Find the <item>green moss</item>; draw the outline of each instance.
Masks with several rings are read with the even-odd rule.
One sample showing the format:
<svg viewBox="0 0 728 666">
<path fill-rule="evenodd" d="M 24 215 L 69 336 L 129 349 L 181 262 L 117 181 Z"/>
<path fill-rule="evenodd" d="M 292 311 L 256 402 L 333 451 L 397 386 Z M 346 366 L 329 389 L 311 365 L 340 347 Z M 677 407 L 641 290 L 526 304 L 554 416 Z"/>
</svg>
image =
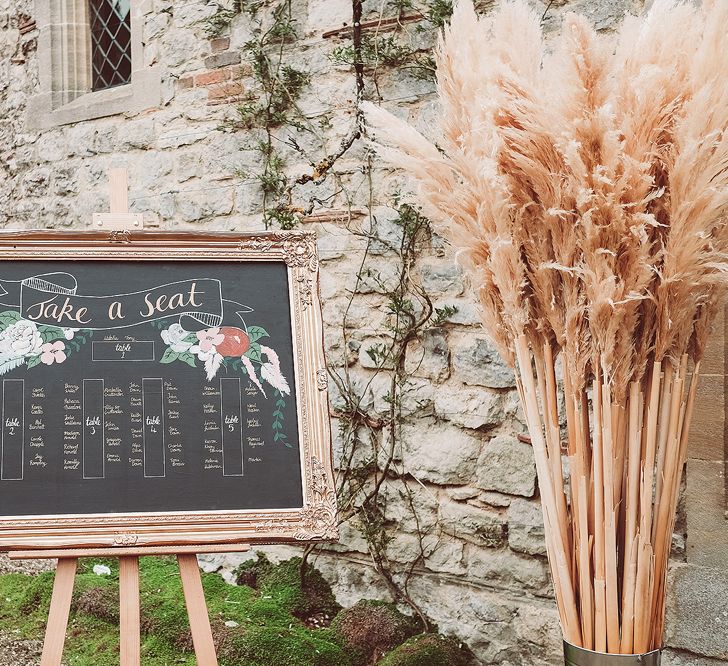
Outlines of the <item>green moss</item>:
<svg viewBox="0 0 728 666">
<path fill-rule="evenodd" d="M 304 621 L 339 611 L 329 585 L 313 567 L 306 566 L 305 585 L 300 584 L 301 558 L 297 558 L 275 565 L 261 557 L 242 566 L 237 575 L 249 585 L 230 586 L 218 574 L 201 574 L 221 666 L 369 666 L 385 652 L 393 649 L 380 663 L 384 666 L 468 666 L 467 654 L 449 639 L 431 635 L 419 636 L 396 647 L 417 630 L 417 623 L 389 604 L 367 600 L 337 614 L 330 629 L 310 629 Z M 75 586 L 65 657 L 69 666 L 117 666 L 119 650 L 118 623 L 118 562 L 114 560 L 88 560 L 81 563 Z M 142 660 L 145 666 L 192 666 L 196 664 L 177 562 L 172 558 L 142 558 L 140 565 L 140 587 L 142 610 Z M 41 638 L 44 633 L 54 578 L 52 572 L 33 576 L 17 574 L 0 575 L 0 625 L 6 631 L 15 631 L 25 638 Z M 111 568 L 111 575 L 99 576 L 93 573 L 94 564 L 105 564 Z"/>
<path fill-rule="evenodd" d="M 240 628 L 228 635 L 219 645 L 219 655 L 222 660 L 229 660 L 230 665 L 243 663 L 247 666 L 268 666 L 274 664 L 282 666 L 350 666 L 350 660 L 336 640 L 335 635 L 326 630 L 310 631 L 301 626 L 294 626 L 287 627 L 264 626 L 245 629 Z"/>
<path fill-rule="evenodd" d="M 361 600 L 352 607 L 341 611 L 332 622 L 331 628 L 340 638 L 356 666 L 365 666 L 375 662 L 386 652 L 399 645 L 419 630 L 419 623 L 412 618 L 403 614 L 392 604 L 371 600 Z"/>
<path fill-rule="evenodd" d="M 471 666 L 472 658 L 468 651 L 451 638 L 435 634 L 421 634 L 410 639 L 385 656 L 379 663 L 380 666 Z"/>
<path fill-rule="evenodd" d="M 318 570 L 307 563 L 302 579 L 301 570 L 302 558 L 293 558 L 274 566 L 264 555 L 259 553 L 257 560 L 244 563 L 237 571 L 237 580 L 239 584 L 250 586 L 259 590 L 262 596 L 269 598 L 283 607 L 296 618 L 307 620 L 316 615 L 322 616 L 324 625 L 341 610 L 330 587 Z"/>
<path fill-rule="evenodd" d="M 217 574 L 201 574 L 221 666 L 271 666 L 351 666 L 349 659 L 336 634 L 328 630 L 309 629 L 293 614 L 293 610 L 305 614 L 314 610 L 336 607 L 330 588 L 312 568 L 306 571 L 313 585 L 305 591 L 293 573 L 300 570 L 300 559 L 276 566 L 268 563 L 259 592 L 246 586 L 230 586 Z M 118 623 L 118 560 L 82 560 L 76 579 L 65 656 L 69 666 L 117 666 L 119 650 Z M 142 612 L 142 660 L 145 666 L 194 666 L 195 660 L 178 566 L 174 558 L 142 558 L 140 565 L 140 588 Z M 0 577 L 0 626 L 7 631 L 18 631 L 23 638 L 41 638 L 45 629 L 54 579 L 53 572 L 34 576 L 11 574 Z M 111 575 L 99 576 L 92 572 L 95 564 L 104 564 L 110 567 Z"/>
</svg>

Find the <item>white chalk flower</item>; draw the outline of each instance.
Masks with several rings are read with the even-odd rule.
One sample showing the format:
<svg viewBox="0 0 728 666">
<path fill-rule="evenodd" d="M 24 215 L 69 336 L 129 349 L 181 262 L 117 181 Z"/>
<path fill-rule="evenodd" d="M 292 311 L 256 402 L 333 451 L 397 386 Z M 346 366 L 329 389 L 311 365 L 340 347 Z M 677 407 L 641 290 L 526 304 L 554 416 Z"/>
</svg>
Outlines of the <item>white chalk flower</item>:
<svg viewBox="0 0 728 666">
<path fill-rule="evenodd" d="M 38 354 L 43 343 L 43 339 L 35 323 L 22 319 L 10 325 L 0 333 L 0 363 Z"/>
<path fill-rule="evenodd" d="M 164 342 L 176 353 L 183 353 L 189 351 L 192 346 L 192 342 L 185 342 L 184 338 L 185 338 L 190 334 L 178 323 L 174 323 L 167 329 L 162 331 L 161 336 Z"/>
</svg>

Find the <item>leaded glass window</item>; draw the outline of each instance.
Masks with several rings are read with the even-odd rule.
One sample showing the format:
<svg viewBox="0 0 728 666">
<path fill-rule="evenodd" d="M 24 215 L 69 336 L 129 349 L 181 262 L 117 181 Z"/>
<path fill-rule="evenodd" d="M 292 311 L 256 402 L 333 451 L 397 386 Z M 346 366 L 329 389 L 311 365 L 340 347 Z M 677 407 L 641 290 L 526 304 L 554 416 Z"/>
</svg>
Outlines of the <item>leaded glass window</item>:
<svg viewBox="0 0 728 666">
<path fill-rule="evenodd" d="M 131 79 L 132 66 L 131 49 L 131 0 L 90 0 L 90 14 L 92 57 L 92 87 L 94 91 L 102 90 L 129 83 Z"/>
</svg>

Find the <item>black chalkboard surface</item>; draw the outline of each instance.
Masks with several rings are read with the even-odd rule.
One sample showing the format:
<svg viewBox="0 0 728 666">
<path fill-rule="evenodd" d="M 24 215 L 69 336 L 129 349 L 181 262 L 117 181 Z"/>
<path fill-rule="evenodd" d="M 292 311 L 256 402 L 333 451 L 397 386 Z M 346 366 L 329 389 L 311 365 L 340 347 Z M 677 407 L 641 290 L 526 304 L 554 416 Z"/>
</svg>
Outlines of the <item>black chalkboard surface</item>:
<svg viewBox="0 0 728 666">
<path fill-rule="evenodd" d="M 303 506 L 302 459 L 299 434 L 288 270 L 284 262 L 184 261 L 143 262 L 123 259 L 99 261 L 21 260 L 0 262 L 0 372 L 2 415 L 0 470 L 0 516 L 26 516 L 299 508 Z"/>
</svg>

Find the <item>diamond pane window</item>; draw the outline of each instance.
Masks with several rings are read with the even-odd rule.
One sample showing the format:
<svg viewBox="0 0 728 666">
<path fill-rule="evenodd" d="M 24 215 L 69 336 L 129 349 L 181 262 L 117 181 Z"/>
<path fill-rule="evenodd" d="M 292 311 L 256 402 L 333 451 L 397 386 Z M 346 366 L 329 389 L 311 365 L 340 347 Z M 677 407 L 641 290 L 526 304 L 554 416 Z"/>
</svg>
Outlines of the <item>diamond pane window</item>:
<svg viewBox="0 0 728 666">
<path fill-rule="evenodd" d="M 96 91 L 130 83 L 132 70 L 131 49 L 131 0 L 90 0 L 90 13 L 92 56 L 92 88 Z"/>
</svg>

